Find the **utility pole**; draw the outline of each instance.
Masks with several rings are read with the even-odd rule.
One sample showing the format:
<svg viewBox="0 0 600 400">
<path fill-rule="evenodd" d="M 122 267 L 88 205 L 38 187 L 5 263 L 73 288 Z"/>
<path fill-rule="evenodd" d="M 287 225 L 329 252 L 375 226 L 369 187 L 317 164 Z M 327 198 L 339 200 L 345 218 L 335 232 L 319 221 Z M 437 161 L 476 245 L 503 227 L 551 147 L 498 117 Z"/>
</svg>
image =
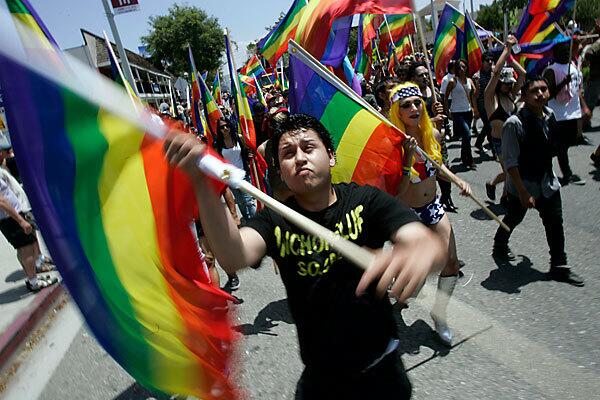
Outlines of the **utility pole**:
<svg viewBox="0 0 600 400">
<path fill-rule="evenodd" d="M 122 64 L 122 68 L 124 76 L 129 82 L 131 86 L 137 95 L 137 90 L 135 82 L 133 78 L 132 72 L 127 58 L 126 53 L 121 41 L 116 24 L 114 20 L 114 15 L 112 12 L 107 0 L 102 0 L 105 11 L 118 51 L 120 60 Z"/>
<path fill-rule="evenodd" d="M 437 30 L 438 22 L 438 18 L 437 11 L 434 7 L 434 0 L 430 0 L 431 13 L 432 29 L 434 33 L 434 37 Z"/>
</svg>

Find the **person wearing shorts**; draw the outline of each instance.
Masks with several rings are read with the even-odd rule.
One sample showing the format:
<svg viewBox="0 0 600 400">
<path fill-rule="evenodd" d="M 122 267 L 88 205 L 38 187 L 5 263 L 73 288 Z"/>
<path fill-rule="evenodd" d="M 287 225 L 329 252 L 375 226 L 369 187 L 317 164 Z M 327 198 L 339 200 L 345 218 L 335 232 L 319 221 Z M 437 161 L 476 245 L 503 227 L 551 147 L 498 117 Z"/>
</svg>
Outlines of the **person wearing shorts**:
<svg viewBox="0 0 600 400">
<path fill-rule="evenodd" d="M 33 216 L 31 212 L 21 210 L 21 205 L 16 195 L 4 179 L 0 179 L 0 230 L 7 240 L 17 251 L 17 257 L 26 275 L 26 285 L 29 290 L 34 292 L 51 285 L 57 282 L 57 279 L 49 276 L 38 278 L 36 272 L 36 261 L 39 256 L 39 248 L 35 231 L 37 227 Z"/>
</svg>

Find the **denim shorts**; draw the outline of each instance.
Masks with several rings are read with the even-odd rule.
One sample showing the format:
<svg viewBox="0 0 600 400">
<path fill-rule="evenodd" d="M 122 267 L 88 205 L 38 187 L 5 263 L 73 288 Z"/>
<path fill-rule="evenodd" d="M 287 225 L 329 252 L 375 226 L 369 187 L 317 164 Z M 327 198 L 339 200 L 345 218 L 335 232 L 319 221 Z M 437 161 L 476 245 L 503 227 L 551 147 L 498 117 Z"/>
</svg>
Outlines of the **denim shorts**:
<svg viewBox="0 0 600 400">
<path fill-rule="evenodd" d="M 490 137 L 490 141 L 492 148 L 493 146 L 494 153 L 495 153 L 497 157 L 501 157 L 502 153 L 502 148 L 501 143 L 502 145 L 501 139 Z"/>
</svg>

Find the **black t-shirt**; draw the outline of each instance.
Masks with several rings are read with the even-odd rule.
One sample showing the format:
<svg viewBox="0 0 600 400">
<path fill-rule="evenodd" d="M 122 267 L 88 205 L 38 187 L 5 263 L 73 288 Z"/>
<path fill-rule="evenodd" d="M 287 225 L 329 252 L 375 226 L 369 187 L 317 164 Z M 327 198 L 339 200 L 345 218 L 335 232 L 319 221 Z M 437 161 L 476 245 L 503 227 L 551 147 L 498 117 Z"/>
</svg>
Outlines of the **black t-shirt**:
<svg viewBox="0 0 600 400">
<path fill-rule="evenodd" d="M 391 339 L 397 337 L 395 324 L 388 299 L 377 300 L 370 292 L 358 298 L 355 294 L 356 287 L 363 273 L 361 269 L 345 259 L 322 239 L 308 234 L 269 209 L 265 208 L 244 224 L 256 230 L 267 243 L 267 254 L 277 262 L 287 292 L 290 309 L 297 326 L 302 360 L 306 366 L 315 369 L 355 372 L 363 370 L 384 353 Z M 337 201 L 322 211 L 312 212 L 302 209 L 292 196 L 285 204 L 318 223 L 359 245 L 374 249 L 380 248 L 401 225 L 420 220 L 413 211 L 389 195 L 371 186 L 362 186 L 352 183 L 334 185 Z"/>
</svg>

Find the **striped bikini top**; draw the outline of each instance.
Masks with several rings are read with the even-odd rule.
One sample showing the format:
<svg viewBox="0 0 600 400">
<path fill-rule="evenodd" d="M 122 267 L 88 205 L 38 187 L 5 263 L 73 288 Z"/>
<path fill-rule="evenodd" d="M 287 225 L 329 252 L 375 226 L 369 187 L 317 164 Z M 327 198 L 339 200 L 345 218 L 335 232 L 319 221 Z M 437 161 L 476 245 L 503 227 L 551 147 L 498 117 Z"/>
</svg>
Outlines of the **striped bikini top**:
<svg viewBox="0 0 600 400">
<path fill-rule="evenodd" d="M 419 154 L 415 152 L 415 161 L 413 164 L 410 179 L 411 183 L 415 184 L 423 181 L 435 175 L 437 170 L 429 160 L 423 160 Z"/>
</svg>

